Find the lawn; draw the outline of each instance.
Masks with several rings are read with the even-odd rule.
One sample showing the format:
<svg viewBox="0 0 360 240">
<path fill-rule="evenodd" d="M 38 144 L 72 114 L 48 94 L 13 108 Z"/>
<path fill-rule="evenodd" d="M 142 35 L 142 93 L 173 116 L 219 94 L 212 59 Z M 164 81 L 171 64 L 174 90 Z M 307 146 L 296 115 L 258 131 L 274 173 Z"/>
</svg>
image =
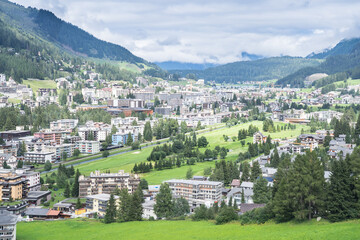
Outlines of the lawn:
<svg viewBox="0 0 360 240">
<path fill-rule="evenodd" d="M 288 239 L 324 239 L 328 240 L 337 239 L 358 239 L 360 235 L 359 220 L 336 223 L 329 223 L 325 221 L 318 222 L 314 221 L 299 224 L 293 223 L 286 223 L 280 224 L 268 223 L 261 225 L 247 225 L 243 226 L 236 222 L 223 225 L 215 225 L 211 222 L 175 221 L 151 221 L 120 223 L 105 224 L 92 220 L 75 220 L 32 222 L 21 222 L 17 224 L 17 240 L 39 239 L 75 239 L 79 240 L 86 239 L 104 239 L 109 240 L 113 239 L 132 240 L 136 239 L 159 240 L 163 239 L 180 240 L 189 239 L 202 240 L 223 239 L 221 240 L 239 239 L 243 240 L 248 239 L 254 240 L 259 239 L 275 240 Z"/>
<path fill-rule="evenodd" d="M 151 152 L 153 147 L 149 147 L 141 150 L 130 152 L 98 160 L 93 162 L 85 163 L 74 167 L 79 169 L 82 174 L 87 175 L 91 172 L 98 170 L 102 171 L 109 170 L 112 172 L 116 172 L 119 170 L 124 170 L 129 173 L 132 169 L 135 163 L 145 162 Z M 262 126 L 262 121 L 254 121 L 220 129 L 200 134 L 196 137 L 205 136 L 210 143 L 207 148 L 214 149 L 217 145 L 228 148 L 230 150 L 225 160 L 229 160 L 233 161 L 237 159 L 239 153 L 247 151 L 247 145 L 242 146 L 238 140 L 234 142 L 230 139 L 234 136 L 237 137 L 239 129 L 248 129 L 250 124 L 257 126 L 261 132 Z M 149 184 L 161 184 L 163 181 L 175 178 L 185 178 L 186 172 L 190 166 L 186 165 L 179 168 L 166 169 L 161 171 L 152 171 L 148 173 L 140 175 L 147 180 Z M 264 133 L 267 135 L 271 135 L 272 138 L 294 138 L 301 134 L 301 128 L 308 132 L 309 126 L 297 125 L 297 129 L 273 133 Z M 210 167 L 214 167 L 216 161 L 212 161 L 206 162 L 197 163 L 191 167 L 195 175 L 203 175 L 203 169 Z M 223 135 L 229 136 L 230 140 L 225 142 Z M 248 137 L 245 142 L 252 142 L 252 137 Z M 275 126 L 280 125 L 285 125 L 285 123 L 275 123 Z M 204 152 L 206 148 L 202 148 L 200 151 Z"/>
<path fill-rule="evenodd" d="M 23 84 L 27 86 L 30 85 L 30 89 L 31 87 L 35 93 L 36 93 L 39 88 L 49 88 L 56 89 L 57 87 L 56 82 L 52 80 L 23 80 Z"/>
</svg>

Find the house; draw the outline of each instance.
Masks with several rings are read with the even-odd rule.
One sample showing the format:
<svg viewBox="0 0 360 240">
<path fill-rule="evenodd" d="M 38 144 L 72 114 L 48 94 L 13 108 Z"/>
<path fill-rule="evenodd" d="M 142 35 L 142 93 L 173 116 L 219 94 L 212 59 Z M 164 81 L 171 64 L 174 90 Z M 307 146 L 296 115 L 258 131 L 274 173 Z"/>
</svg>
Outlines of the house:
<svg viewBox="0 0 360 240">
<path fill-rule="evenodd" d="M 238 207 L 241 203 L 242 201 L 242 196 L 244 193 L 244 199 L 245 203 L 253 203 L 253 199 L 252 198 L 253 194 L 253 190 L 252 189 L 238 188 L 232 188 L 228 193 L 226 197 L 227 197 L 227 201 L 228 203 L 231 197 L 233 201 Z"/>
<path fill-rule="evenodd" d="M 54 219 L 65 218 L 69 217 L 68 215 L 64 215 L 59 211 L 47 209 L 39 208 L 32 207 L 34 208 L 28 208 L 25 212 L 25 216 L 27 216 L 30 218 L 39 219 L 37 220 Z"/>
<path fill-rule="evenodd" d="M 62 202 L 58 203 L 55 203 L 53 206 L 53 210 L 55 210 L 63 212 L 71 212 L 74 208 L 73 209 L 73 204 L 71 203 L 67 203 Z"/>
<path fill-rule="evenodd" d="M 97 194 L 95 195 L 91 195 L 86 197 L 86 211 L 88 212 L 92 212 L 96 213 L 100 216 L 104 216 L 106 212 L 107 206 L 110 199 L 110 194 Z M 119 205 L 119 196 L 114 195 L 116 196 L 114 196 L 116 204 L 117 205 Z"/>
<path fill-rule="evenodd" d="M 153 200 L 147 200 L 142 204 L 143 210 L 142 218 L 147 219 L 151 218 L 151 217 L 155 219 L 157 218 L 156 213 L 155 215 L 154 209 L 155 201 Z"/>
<path fill-rule="evenodd" d="M 10 213 L 9 211 L 5 210 L 0 210 L 0 239 L 9 240 L 16 240 L 16 226 L 18 217 L 17 216 Z"/>
<path fill-rule="evenodd" d="M 253 141 L 254 145 L 256 143 L 261 143 L 266 142 L 267 138 L 268 137 L 264 135 L 260 132 L 255 132 L 257 133 L 254 133 L 253 137 Z"/>
<path fill-rule="evenodd" d="M 45 202 L 48 202 L 51 198 L 51 191 L 30 191 L 26 199 L 30 205 L 31 204 L 37 206 Z"/>
<path fill-rule="evenodd" d="M 241 187 L 240 186 L 240 180 L 238 179 L 233 179 L 231 185 L 230 184 L 231 188 Z"/>
</svg>

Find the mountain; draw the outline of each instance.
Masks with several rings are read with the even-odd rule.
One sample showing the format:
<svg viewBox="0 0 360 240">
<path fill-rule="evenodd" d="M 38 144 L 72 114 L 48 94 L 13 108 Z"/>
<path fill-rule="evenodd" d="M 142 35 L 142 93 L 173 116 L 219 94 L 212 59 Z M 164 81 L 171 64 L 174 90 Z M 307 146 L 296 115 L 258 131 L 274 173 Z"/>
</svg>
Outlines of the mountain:
<svg viewBox="0 0 360 240">
<path fill-rule="evenodd" d="M 123 47 L 118 45 L 97 39 L 92 35 L 79 28 L 56 17 L 53 13 L 46 10 L 39 10 L 31 7 L 25 8 L 21 6 L 5 0 L 0 0 L 0 12 L 3 20 L 29 33 L 35 34 L 48 41 L 55 44 L 65 50 L 76 55 L 96 58 L 130 62 L 131 63 L 144 63 L 144 60 L 134 55 L 129 51 Z"/>
<path fill-rule="evenodd" d="M 288 75 L 304 67 L 314 67 L 320 64 L 319 60 L 296 57 L 274 57 L 261 59 L 253 61 L 241 61 L 205 69 L 201 71 L 185 70 L 178 70 L 168 71 L 171 73 L 176 73 L 181 75 L 179 76 L 185 76 L 190 73 L 194 73 L 197 78 L 202 78 L 208 81 L 224 82 L 229 83 L 233 83 L 247 81 L 261 81 L 265 80 L 278 79 Z"/>
<path fill-rule="evenodd" d="M 258 60 L 264 58 L 263 56 L 249 53 L 245 52 L 243 52 L 241 53 L 242 59 L 249 61 Z"/>
<path fill-rule="evenodd" d="M 328 50 L 321 54 L 316 57 L 320 57 L 325 57 L 325 60 L 319 65 L 315 67 L 307 68 L 302 68 L 295 72 L 277 81 L 277 84 L 284 86 L 289 84 L 293 87 L 303 87 L 305 78 L 310 75 L 316 73 L 325 73 L 329 75 L 338 74 L 338 75 L 334 76 L 330 76 L 326 78 L 331 79 L 338 79 L 338 78 L 339 74 L 337 73 L 345 73 L 339 76 L 355 76 L 358 71 L 360 67 L 360 39 L 356 38 L 355 39 L 343 40 L 336 45 L 333 49 Z M 311 57 L 315 57 L 315 55 Z"/>
<path fill-rule="evenodd" d="M 346 55 L 352 53 L 354 50 L 355 49 L 359 48 L 360 42 L 360 38 L 354 38 L 350 39 L 344 39 L 338 43 L 335 47 L 331 48 L 319 53 L 311 53 L 311 54 L 307 56 L 307 58 L 322 59 L 324 59 L 330 56 Z"/>
<path fill-rule="evenodd" d="M 165 70 L 203 70 L 210 67 L 214 67 L 218 65 L 219 64 L 205 63 L 201 64 L 193 63 L 187 63 L 172 61 L 168 61 L 164 62 L 155 62 L 155 64 Z"/>
</svg>

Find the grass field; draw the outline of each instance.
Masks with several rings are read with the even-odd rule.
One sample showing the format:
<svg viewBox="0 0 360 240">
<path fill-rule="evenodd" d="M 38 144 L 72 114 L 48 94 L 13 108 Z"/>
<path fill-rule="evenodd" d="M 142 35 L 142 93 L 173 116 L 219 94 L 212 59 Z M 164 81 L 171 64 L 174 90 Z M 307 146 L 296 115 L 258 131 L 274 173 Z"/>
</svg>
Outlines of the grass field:
<svg viewBox="0 0 360 240">
<path fill-rule="evenodd" d="M 103 171 L 108 170 L 112 172 L 116 172 L 119 170 L 124 170 L 129 173 L 132 169 L 135 163 L 145 162 L 151 152 L 153 147 L 149 147 L 141 150 L 126 153 L 119 155 L 113 156 L 93 162 L 85 163 L 74 167 L 79 169 L 82 174 L 87 175 L 91 172 L 97 170 Z M 262 127 L 262 122 L 258 121 L 255 121 L 241 124 L 228 128 L 219 129 L 197 135 L 199 136 L 205 136 L 210 143 L 207 148 L 214 149 L 217 145 L 228 148 L 230 150 L 225 160 L 236 160 L 239 153 L 247 151 L 247 145 L 243 146 L 242 147 L 239 141 L 234 142 L 230 140 L 225 142 L 223 135 L 226 135 L 230 137 L 237 136 L 240 129 L 247 129 L 250 124 L 257 126 L 261 131 Z M 159 184 L 166 180 L 177 178 L 184 178 L 188 169 L 190 166 L 186 165 L 179 168 L 168 169 L 160 171 L 151 171 L 150 173 L 142 174 L 142 176 L 147 180 L 149 184 Z M 297 129 L 273 133 L 265 133 L 266 135 L 270 134 L 272 138 L 292 138 L 301 134 L 301 127 L 306 131 L 310 128 L 307 126 L 297 125 Z M 203 169 L 210 167 L 214 167 L 216 161 L 197 163 L 191 167 L 195 175 L 203 175 Z M 252 142 L 252 137 L 248 137 L 245 142 Z M 283 123 L 275 123 L 275 127 L 277 125 L 286 125 Z M 201 151 L 205 151 L 205 147 L 199 150 Z"/>
<path fill-rule="evenodd" d="M 359 220 L 339 223 L 330 223 L 323 221 L 319 222 L 313 221 L 299 224 L 293 223 L 286 223 L 280 224 L 268 223 L 261 225 L 247 225 L 243 226 L 236 222 L 223 225 L 215 225 L 211 222 L 173 221 L 151 221 L 120 223 L 106 224 L 90 220 L 67 220 L 63 221 L 31 222 L 20 222 L 17 226 L 17 240 L 48 239 L 75 239 L 79 240 L 86 239 L 104 239 L 109 240 L 113 239 L 132 240 L 142 239 L 153 240 L 171 239 L 172 240 L 185 240 L 189 239 L 200 240 L 218 240 L 249 239 L 253 240 L 262 239 L 272 240 L 291 239 L 310 239 L 325 240 L 340 239 L 344 240 L 351 239 L 359 239 L 360 233 Z"/>
<path fill-rule="evenodd" d="M 27 86 L 30 85 L 30 89 L 31 87 L 35 93 L 40 88 L 51 88 L 56 89 L 57 87 L 56 82 L 52 80 L 23 80 L 23 84 Z"/>
</svg>

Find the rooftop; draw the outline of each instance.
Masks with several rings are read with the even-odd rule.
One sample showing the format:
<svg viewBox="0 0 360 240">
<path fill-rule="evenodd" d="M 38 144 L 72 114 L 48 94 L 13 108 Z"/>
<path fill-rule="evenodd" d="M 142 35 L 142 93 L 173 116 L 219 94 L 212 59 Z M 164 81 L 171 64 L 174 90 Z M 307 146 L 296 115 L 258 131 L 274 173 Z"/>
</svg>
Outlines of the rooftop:
<svg viewBox="0 0 360 240">
<path fill-rule="evenodd" d="M 197 185 L 213 185 L 215 186 L 223 184 L 221 183 L 223 182 L 211 181 L 204 181 L 190 180 L 174 179 L 170 180 L 164 182 L 171 183 L 181 183 Z"/>
<path fill-rule="evenodd" d="M 13 225 L 17 223 L 17 218 L 19 218 L 15 215 L 10 213 L 9 211 L 5 210 L 0 210 L 0 225 Z"/>
</svg>

